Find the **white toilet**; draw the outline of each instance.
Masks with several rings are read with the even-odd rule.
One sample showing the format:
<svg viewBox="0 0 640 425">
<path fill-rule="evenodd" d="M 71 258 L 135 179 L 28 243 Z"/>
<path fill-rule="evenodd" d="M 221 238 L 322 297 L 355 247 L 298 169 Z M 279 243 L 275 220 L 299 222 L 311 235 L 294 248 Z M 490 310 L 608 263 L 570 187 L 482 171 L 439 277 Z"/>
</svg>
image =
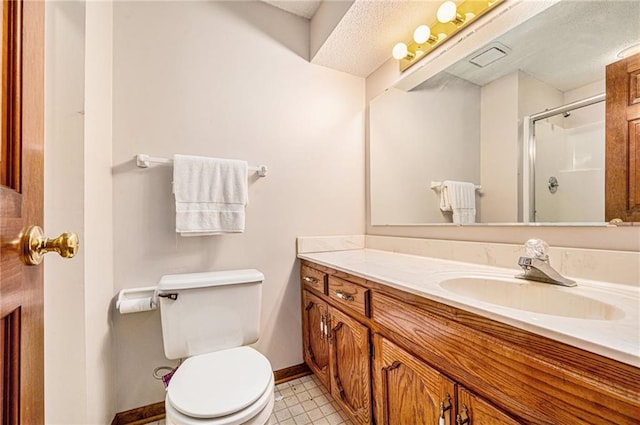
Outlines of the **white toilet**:
<svg viewBox="0 0 640 425">
<path fill-rule="evenodd" d="M 160 306 L 165 356 L 170 359 L 186 358 L 173 376 L 168 387 L 165 405 L 167 424 L 182 425 L 263 425 L 267 423 L 273 409 L 274 399 L 274 380 L 271 366 L 267 358 L 247 345 L 257 341 L 260 321 L 261 287 L 264 277 L 261 272 L 251 269 L 229 271 L 171 275 L 163 276 L 158 284 L 157 291 Z"/>
</svg>

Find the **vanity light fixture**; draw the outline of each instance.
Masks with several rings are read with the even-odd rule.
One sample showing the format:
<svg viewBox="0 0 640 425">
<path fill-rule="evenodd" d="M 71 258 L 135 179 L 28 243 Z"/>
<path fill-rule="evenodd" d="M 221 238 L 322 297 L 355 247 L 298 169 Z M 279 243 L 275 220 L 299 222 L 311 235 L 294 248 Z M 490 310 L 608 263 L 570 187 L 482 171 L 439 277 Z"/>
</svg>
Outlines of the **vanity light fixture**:
<svg viewBox="0 0 640 425">
<path fill-rule="evenodd" d="M 448 0 L 440 5 L 437 12 L 436 21 L 431 25 L 424 24 L 417 27 L 413 34 L 413 40 L 407 44 L 403 42 L 398 43 L 393 47 L 392 54 L 394 58 L 399 61 L 400 71 L 404 71 L 417 62 L 453 35 L 473 22 L 484 14 L 501 4 L 505 0 L 466 0 L 457 4 L 453 1 Z"/>
</svg>

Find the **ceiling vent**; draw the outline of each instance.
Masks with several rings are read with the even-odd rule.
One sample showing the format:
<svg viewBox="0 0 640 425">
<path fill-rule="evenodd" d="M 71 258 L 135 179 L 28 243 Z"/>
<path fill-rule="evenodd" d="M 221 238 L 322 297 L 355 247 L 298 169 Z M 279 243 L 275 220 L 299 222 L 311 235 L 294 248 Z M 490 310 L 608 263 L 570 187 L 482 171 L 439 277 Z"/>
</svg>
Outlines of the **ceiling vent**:
<svg viewBox="0 0 640 425">
<path fill-rule="evenodd" d="M 510 51 L 508 47 L 500 43 L 492 43 L 487 46 L 480 52 L 475 54 L 469 61 L 471 63 L 481 68 L 483 68 L 492 63 L 506 56 Z"/>
</svg>

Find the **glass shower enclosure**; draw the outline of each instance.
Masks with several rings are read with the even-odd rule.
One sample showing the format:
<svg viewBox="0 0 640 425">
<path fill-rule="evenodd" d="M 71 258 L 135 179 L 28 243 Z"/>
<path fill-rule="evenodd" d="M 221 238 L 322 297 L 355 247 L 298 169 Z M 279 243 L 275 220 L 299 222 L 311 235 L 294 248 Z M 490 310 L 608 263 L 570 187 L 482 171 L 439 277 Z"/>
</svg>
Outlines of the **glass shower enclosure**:
<svg viewBox="0 0 640 425">
<path fill-rule="evenodd" d="M 532 115 L 524 118 L 523 209 L 525 222 L 553 223 L 591 223 L 604 221 L 605 147 L 605 95 L 601 94 Z"/>
</svg>

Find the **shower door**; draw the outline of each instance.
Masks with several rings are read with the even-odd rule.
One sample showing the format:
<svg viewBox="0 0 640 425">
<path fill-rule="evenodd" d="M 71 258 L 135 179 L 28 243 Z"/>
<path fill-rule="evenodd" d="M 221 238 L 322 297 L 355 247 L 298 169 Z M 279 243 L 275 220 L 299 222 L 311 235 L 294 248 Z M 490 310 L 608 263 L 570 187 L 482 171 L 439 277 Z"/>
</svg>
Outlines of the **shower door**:
<svg viewBox="0 0 640 425">
<path fill-rule="evenodd" d="M 605 201 L 604 195 L 605 171 L 605 111 L 604 96 L 600 95 L 532 116 L 532 133 L 530 166 L 532 172 L 530 177 L 531 185 L 530 221 L 541 222 L 558 222 L 587 223 L 604 221 Z"/>
</svg>

